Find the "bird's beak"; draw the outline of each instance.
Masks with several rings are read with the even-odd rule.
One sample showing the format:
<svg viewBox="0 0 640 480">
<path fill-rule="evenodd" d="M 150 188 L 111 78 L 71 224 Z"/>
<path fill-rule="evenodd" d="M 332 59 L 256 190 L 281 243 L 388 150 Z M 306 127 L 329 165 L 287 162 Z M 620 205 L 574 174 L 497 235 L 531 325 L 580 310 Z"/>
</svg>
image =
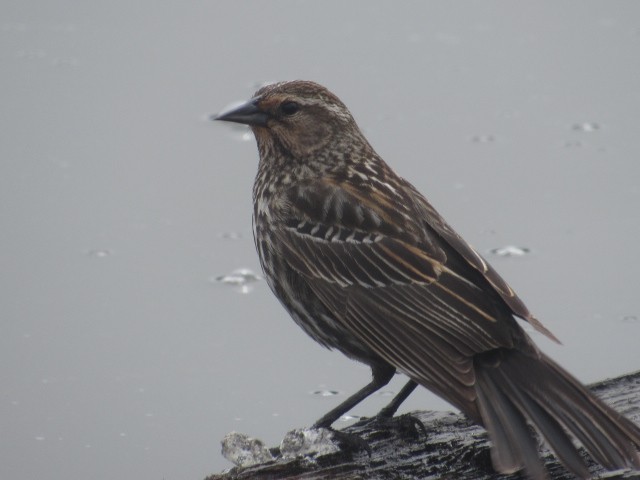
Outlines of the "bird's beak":
<svg viewBox="0 0 640 480">
<path fill-rule="evenodd" d="M 211 119 L 216 120 L 232 122 L 244 124 L 251 126 L 266 126 L 269 117 L 267 113 L 263 111 L 259 108 L 257 99 L 252 99 L 245 103 L 228 111 L 212 116 Z"/>
</svg>

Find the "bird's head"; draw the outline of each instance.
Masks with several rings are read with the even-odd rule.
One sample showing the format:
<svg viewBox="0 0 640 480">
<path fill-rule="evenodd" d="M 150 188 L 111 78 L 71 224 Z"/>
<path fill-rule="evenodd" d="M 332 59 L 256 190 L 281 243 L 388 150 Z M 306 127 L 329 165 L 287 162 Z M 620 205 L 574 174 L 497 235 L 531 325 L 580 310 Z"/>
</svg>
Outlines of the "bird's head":
<svg viewBox="0 0 640 480">
<path fill-rule="evenodd" d="M 348 109 L 337 97 L 324 87 L 314 82 L 297 80 L 268 85 L 259 89 L 250 100 L 239 106 L 214 117 L 215 120 L 227 121 L 249 125 L 255 135 L 259 148 L 270 151 L 283 149 L 296 158 L 304 158 L 330 145 L 342 144 L 346 139 L 364 139 Z"/>
</svg>

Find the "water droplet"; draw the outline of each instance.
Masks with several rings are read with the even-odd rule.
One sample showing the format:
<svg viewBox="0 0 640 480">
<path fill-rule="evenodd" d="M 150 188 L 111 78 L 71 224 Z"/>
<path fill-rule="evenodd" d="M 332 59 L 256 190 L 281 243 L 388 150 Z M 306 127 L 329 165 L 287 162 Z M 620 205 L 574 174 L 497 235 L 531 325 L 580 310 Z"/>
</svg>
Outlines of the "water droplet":
<svg viewBox="0 0 640 480">
<path fill-rule="evenodd" d="M 229 124 L 229 129 L 231 133 L 233 139 L 243 142 L 247 142 L 253 139 L 253 135 L 249 127 L 245 125 L 235 124 Z"/>
<path fill-rule="evenodd" d="M 395 395 L 395 392 L 388 390 L 385 390 L 377 392 L 377 395 L 385 397 L 390 397 Z"/>
<path fill-rule="evenodd" d="M 238 232 L 223 232 L 218 235 L 218 237 L 223 239 L 230 240 L 238 240 L 243 238 L 244 237 L 242 233 Z"/>
<path fill-rule="evenodd" d="M 346 422 L 354 420 L 358 420 L 363 417 L 361 417 L 356 415 L 346 414 L 339 418 L 339 421 Z"/>
<path fill-rule="evenodd" d="M 572 126 L 572 130 L 576 131 L 585 132 L 593 132 L 601 129 L 601 127 L 598 123 L 592 122 L 583 122 L 581 123 L 577 123 Z"/>
<path fill-rule="evenodd" d="M 309 393 L 312 395 L 326 397 L 336 396 L 340 394 L 340 392 L 335 390 L 323 389 L 313 391 Z"/>
<path fill-rule="evenodd" d="M 530 253 L 530 249 L 525 247 L 521 247 L 510 245 L 506 246 L 492 249 L 490 251 L 491 254 L 502 257 L 517 257 L 526 255 Z"/>
<path fill-rule="evenodd" d="M 90 257 L 99 258 L 104 258 L 109 256 L 113 254 L 113 251 L 108 249 L 92 249 L 85 252 L 85 255 Z"/>
<path fill-rule="evenodd" d="M 45 437 L 43 436 L 38 436 L 34 437 L 36 439 L 34 440 L 40 441 L 44 441 L 45 439 Z"/>
<path fill-rule="evenodd" d="M 214 278 L 213 281 L 236 287 L 238 287 L 240 292 L 245 294 L 250 292 L 253 288 L 252 284 L 262 279 L 262 277 L 251 270 L 246 268 L 241 268 L 233 271 L 229 274 L 220 276 Z"/>
<path fill-rule="evenodd" d="M 249 127 L 245 125 L 234 123 L 228 123 L 226 121 L 228 130 L 232 133 L 232 137 L 237 140 L 242 141 L 247 141 L 252 140 L 253 136 Z M 219 115 L 223 115 L 227 112 L 229 112 L 245 103 L 245 101 L 241 101 L 233 103 L 219 113 L 210 115 L 208 119 L 213 120 Z"/>
<path fill-rule="evenodd" d="M 122 432 L 118 435 L 121 437 L 125 437 L 128 435 L 124 432 Z"/>
<path fill-rule="evenodd" d="M 475 135 L 471 137 L 471 141 L 474 143 L 491 143 L 496 141 L 496 137 L 490 134 L 483 134 L 481 135 Z"/>
<path fill-rule="evenodd" d="M 640 317 L 639 317 L 635 315 L 625 315 L 620 319 L 625 323 L 639 323 L 640 321 Z"/>
</svg>

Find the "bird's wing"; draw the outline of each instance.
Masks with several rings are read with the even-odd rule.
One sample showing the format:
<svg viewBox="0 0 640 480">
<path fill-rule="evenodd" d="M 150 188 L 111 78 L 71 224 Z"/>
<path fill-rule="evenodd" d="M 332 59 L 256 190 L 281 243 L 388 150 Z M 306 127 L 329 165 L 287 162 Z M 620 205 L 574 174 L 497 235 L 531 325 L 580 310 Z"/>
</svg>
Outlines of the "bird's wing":
<svg viewBox="0 0 640 480">
<path fill-rule="evenodd" d="M 401 229 L 400 213 L 386 208 L 378 193 L 371 191 L 371 199 L 355 197 L 347 186 L 318 181 L 314 185 L 298 186 L 288 191 L 286 213 L 276 225 L 272 233 L 276 235 L 281 257 L 302 276 L 342 328 L 354 335 L 385 360 L 465 410 L 475 400 L 473 361 L 474 354 L 502 347 L 513 347 L 522 334 L 510 312 L 477 272 L 464 263 L 451 260 L 439 245 L 439 239 L 419 238 L 410 232 L 415 229 L 408 223 Z"/>
<path fill-rule="evenodd" d="M 442 242 L 456 251 L 471 266 L 483 275 L 486 280 L 500 296 L 514 314 L 530 323 L 535 329 L 557 343 L 561 343 L 529 310 L 513 290 L 501 277 L 489 263 L 451 227 L 422 195 L 411 185 L 407 183 L 407 187 L 411 189 L 418 202 L 417 208 L 420 212 L 419 216 L 424 220 L 424 226 L 433 235 L 440 237 Z"/>
</svg>

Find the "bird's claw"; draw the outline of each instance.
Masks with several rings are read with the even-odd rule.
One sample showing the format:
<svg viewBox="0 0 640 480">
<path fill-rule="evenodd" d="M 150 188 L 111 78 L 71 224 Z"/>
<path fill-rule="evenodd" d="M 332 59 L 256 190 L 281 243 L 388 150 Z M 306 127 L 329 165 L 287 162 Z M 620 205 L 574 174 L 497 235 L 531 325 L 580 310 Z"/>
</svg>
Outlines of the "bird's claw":
<svg viewBox="0 0 640 480">
<path fill-rule="evenodd" d="M 352 452 L 366 451 L 370 458 L 372 450 L 368 442 L 356 434 L 332 429 L 331 430 L 334 439 L 343 451 Z"/>
<path fill-rule="evenodd" d="M 428 437 L 427 429 L 421 421 L 413 415 L 407 414 L 396 416 L 386 416 L 383 410 L 375 416 L 360 420 L 357 424 L 364 425 L 374 425 L 378 429 L 392 429 L 398 432 L 402 437 L 417 438 L 421 436 Z"/>
</svg>

